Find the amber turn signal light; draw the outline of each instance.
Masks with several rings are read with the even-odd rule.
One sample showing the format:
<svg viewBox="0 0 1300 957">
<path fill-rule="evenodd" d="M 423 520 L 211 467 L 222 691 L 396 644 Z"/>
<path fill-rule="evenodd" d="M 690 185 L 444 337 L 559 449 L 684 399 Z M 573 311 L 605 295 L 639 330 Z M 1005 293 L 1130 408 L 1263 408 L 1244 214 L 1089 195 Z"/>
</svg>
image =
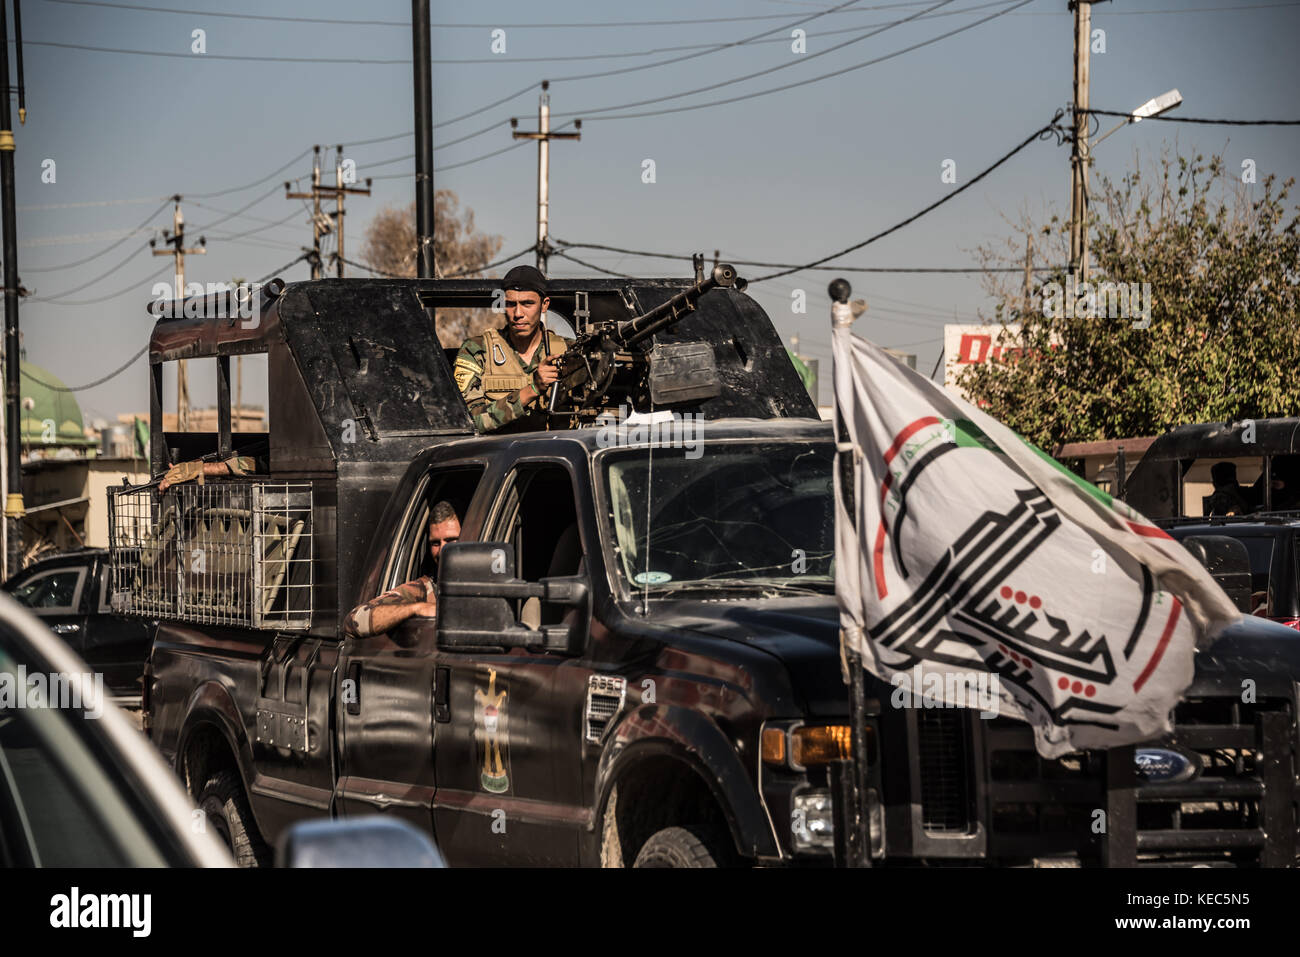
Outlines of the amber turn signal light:
<svg viewBox="0 0 1300 957">
<path fill-rule="evenodd" d="M 791 733 L 791 763 L 797 766 L 807 767 L 824 765 L 836 760 L 849 759 L 851 751 L 851 728 L 846 725 L 833 725 L 829 726 L 801 726 Z"/>
<path fill-rule="evenodd" d="M 777 728 L 767 728 L 762 732 L 761 747 L 762 760 L 769 765 L 784 765 L 786 761 L 786 736 L 784 730 Z"/>
</svg>

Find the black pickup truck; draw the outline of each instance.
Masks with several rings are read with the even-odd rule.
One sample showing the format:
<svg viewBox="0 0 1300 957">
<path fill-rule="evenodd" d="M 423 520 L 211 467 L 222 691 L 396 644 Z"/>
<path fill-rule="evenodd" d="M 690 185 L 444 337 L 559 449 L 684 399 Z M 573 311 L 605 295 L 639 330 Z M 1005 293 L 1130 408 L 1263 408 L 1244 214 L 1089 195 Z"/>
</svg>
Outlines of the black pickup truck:
<svg viewBox="0 0 1300 957">
<path fill-rule="evenodd" d="M 429 345 L 437 308 L 490 303 L 492 281 L 310 282 L 265 291 L 260 324 L 163 319 L 150 348 L 159 419 L 163 362 L 216 354 L 220 402 L 228 403 L 229 355 L 262 350 L 270 355 L 270 474 L 173 487 L 113 491 L 116 581 L 135 613 L 161 617 L 145 684 L 150 735 L 201 804 L 224 810 L 237 860 L 254 864 L 295 820 L 386 812 L 430 831 L 451 865 L 831 865 L 837 858 L 831 768 L 848 757 L 850 734 L 833 587 L 833 434 L 817 417 L 765 314 L 737 289 L 711 290 L 671 333 L 704 344 L 721 387 L 709 397 L 640 420 L 516 436 L 474 436 L 443 352 Z M 1199 656 L 1197 680 L 1175 716 L 1175 735 L 1150 746 L 1039 759 L 1028 726 L 962 709 L 894 708 L 888 685 L 867 683 L 869 856 L 878 863 L 1217 863 L 1293 865 L 1296 854 L 1296 685 L 1300 663 L 1295 631 L 1256 620 Z M 624 320 L 662 305 L 690 283 L 573 280 L 554 284 L 551 307 L 582 321 Z M 339 622 L 352 606 L 423 574 L 437 574 L 439 614 L 370 638 L 344 636 Z M 429 509 L 446 499 L 459 511 L 462 537 L 428 565 Z M 219 453 L 266 436 L 230 435 L 223 422 Z M 1173 780 L 1160 769 L 1176 757 L 1198 774 Z M 1241 674 L 1258 678 L 1257 698 L 1241 703 Z M 155 470 L 165 465 L 161 431 L 155 430 Z"/>
</svg>

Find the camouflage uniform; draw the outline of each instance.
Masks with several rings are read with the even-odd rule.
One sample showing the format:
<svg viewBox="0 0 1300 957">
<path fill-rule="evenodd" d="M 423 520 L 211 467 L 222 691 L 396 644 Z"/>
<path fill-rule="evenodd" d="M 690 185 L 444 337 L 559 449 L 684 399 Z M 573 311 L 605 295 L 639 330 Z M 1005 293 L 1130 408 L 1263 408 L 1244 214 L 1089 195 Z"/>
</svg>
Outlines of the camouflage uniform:
<svg viewBox="0 0 1300 957">
<path fill-rule="evenodd" d="M 434 602 L 436 597 L 436 588 L 434 579 L 429 576 L 423 576 L 417 580 L 405 583 L 353 609 L 344 620 L 344 633 L 351 638 L 362 638 L 371 637 L 375 634 L 371 624 L 372 611 L 376 606 L 410 604 L 422 602 Z"/>
<path fill-rule="evenodd" d="M 488 330 L 482 335 L 468 339 L 463 343 L 454 365 L 454 375 L 478 432 L 519 432 L 545 430 L 548 426 L 549 416 L 546 410 L 550 390 L 539 387 L 534 374 L 542 360 L 547 357 L 546 344 L 539 344 L 531 361 L 525 364 L 502 330 Z M 551 356 L 562 354 L 573 341 L 548 331 Z M 519 392 L 529 384 L 541 395 L 526 408 L 519 402 Z"/>
</svg>

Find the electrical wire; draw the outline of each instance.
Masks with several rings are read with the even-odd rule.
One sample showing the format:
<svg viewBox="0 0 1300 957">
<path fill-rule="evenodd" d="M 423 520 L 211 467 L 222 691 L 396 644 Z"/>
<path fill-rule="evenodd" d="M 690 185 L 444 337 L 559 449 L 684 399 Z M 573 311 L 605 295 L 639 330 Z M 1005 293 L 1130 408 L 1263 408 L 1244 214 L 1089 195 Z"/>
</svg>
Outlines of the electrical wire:
<svg viewBox="0 0 1300 957">
<path fill-rule="evenodd" d="M 561 249 L 557 249 L 554 254 L 569 260 L 577 264 L 600 273 L 624 279 L 632 279 L 639 278 L 627 274 L 618 272 L 604 268 L 578 258 Z"/>
<path fill-rule="evenodd" d="M 279 191 L 281 184 L 277 184 L 269 190 L 248 203 L 243 207 L 236 211 L 225 215 L 221 218 L 210 222 L 202 226 L 195 227 L 195 231 L 200 231 L 206 233 L 206 231 L 219 224 L 241 215 L 257 204 L 268 198 L 273 194 Z"/>
<path fill-rule="evenodd" d="M 481 266 L 471 268 L 467 267 L 456 272 L 446 274 L 441 278 L 457 278 L 465 275 L 470 272 L 480 272 L 497 267 L 536 250 L 535 244 L 531 244 L 516 253 L 496 260 Z"/>
<path fill-rule="evenodd" d="M 491 29 L 622 28 L 640 26 L 694 25 L 708 23 L 744 22 L 785 18 L 789 14 L 771 14 L 732 17 L 630 21 L 560 22 L 530 23 L 433 23 L 430 28 L 445 29 Z M 368 20 L 279 16 L 182 9 L 134 4 L 112 3 L 105 0 L 50 0 L 50 2 L 74 5 L 105 7 L 114 9 L 280 22 L 311 23 L 358 26 L 386 26 L 411 28 L 410 20 Z M 920 5 L 920 2 L 897 2 L 864 7 L 844 12 L 855 13 Z M 838 12 L 837 8 L 824 13 Z"/>
<path fill-rule="evenodd" d="M 690 111 L 734 103 L 783 92 L 859 70 L 897 57 L 982 25 L 1028 4 L 1035 0 L 1020 0 L 1014 5 L 973 22 L 903 48 L 838 70 L 784 85 L 704 103 L 653 110 L 593 117 L 597 120 L 615 120 L 650 117 Z M 557 117 L 579 115 L 585 119 L 595 113 L 613 109 L 621 109 L 630 104 L 620 106 L 552 115 Z M 670 95 L 657 101 L 676 98 Z"/>
<path fill-rule="evenodd" d="M 122 260 L 105 272 L 75 287 L 56 294 L 41 296 L 32 296 L 30 301 L 37 302 L 55 302 L 81 291 L 90 286 L 112 275 L 149 247 L 145 246 L 135 250 Z"/>
<path fill-rule="evenodd" d="M 1044 138 L 1055 136 L 1059 141 L 1066 131 L 1057 125 L 1064 114 L 1064 110 L 1058 110 L 1051 121 L 1031 134 L 993 163 L 982 170 L 963 184 L 917 212 L 896 224 L 844 249 L 795 268 L 786 269 L 750 280 L 751 283 L 764 281 L 815 267 L 846 254 L 865 247 L 901 229 L 951 200 L 983 179 L 1033 143 Z"/>
<path fill-rule="evenodd" d="M 172 264 L 167 264 L 154 274 L 123 289 L 110 295 L 97 297 L 92 299 L 81 300 L 62 301 L 54 304 L 62 306 L 102 305 L 108 301 L 137 290 L 142 285 L 149 283 L 165 274 L 173 268 Z"/>
<path fill-rule="evenodd" d="M 828 55 L 849 46 L 863 41 L 939 8 L 950 4 L 954 0 L 939 0 L 930 7 L 900 20 L 894 21 L 817 52 L 809 54 L 751 73 L 662 97 L 655 97 L 623 104 L 577 112 L 555 113 L 555 118 L 578 116 L 587 118 L 595 114 L 677 99 L 732 85 L 782 70 L 802 65 L 821 56 Z"/>
<path fill-rule="evenodd" d="M 516 253 L 482 265 L 466 267 L 455 272 L 442 275 L 440 279 L 449 279 L 463 277 L 470 273 L 486 271 L 518 258 L 536 249 L 535 245 L 530 245 Z M 353 261 L 344 257 L 340 257 L 345 264 L 366 270 L 374 274 L 388 278 L 407 279 L 412 277 L 387 271 L 362 263 Z"/>
<path fill-rule="evenodd" d="M 1142 122 L 1155 121 L 1210 125 L 1249 126 L 1300 126 L 1300 120 L 1259 120 L 1213 119 L 1163 115 L 1157 116 L 1141 117 Z M 1097 116 L 1108 116 L 1134 119 L 1133 113 L 1094 109 L 1077 111 Z"/>
<path fill-rule="evenodd" d="M 119 246 L 128 239 L 144 230 L 152 220 L 171 203 L 173 198 L 169 197 L 133 230 L 116 242 L 93 254 L 80 260 L 56 266 L 40 267 L 24 267 L 24 271 L 28 273 L 48 272 L 81 266 L 111 251 Z"/>
<path fill-rule="evenodd" d="M 254 281 L 256 284 L 260 284 L 278 276 L 281 273 L 302 261 L 311 258 L 314 254 L 314 250 L 305 250 L 302 254 L 284 265 L 276 269 L 259 279 Z"/>
<path fill-rule="evenodd" d="M 271 173 L 246 185 L 207 193 L 187 194 L 193 199 L 200 199 L 213 198 L 237 192 L 241 192 L 259 185 L 264 182 L 277 176 L 290 167 L 312 153 L 312 148 L 307 148 Z"/>
<path fill-rule="evenodd" d="M 1023 273 L 1023 267 L 919 267 L 885 266 L 881 267 L 825 266 L 801 267 L 794 263 L 759 261 L 728 257 L 720 257 L 730 264 L 769 268 L 789 268 L 798 271 L 820 271 L 878 273 L 968 274 L 972 273 L 1003 272 Z M 564 249 L 584 248 L 607 251 L 642 257 L 689 261 L 693 261 L 693 255 L 658 253 L 593 243 L 570 243 L 551 235 L 550 240 Z M 1065 266 L 1033 266 L 1032 272 L 1051 272 L 1063 270 Z"/>
<path fill-rule="evenodd" d="M 150 344 L 146 344 L 124 364 L 104 377 L 87 384 L 76 387 L 66 387 L 47 382 L 33 375 L 26 370 L 22 370 L 22 377 L 37 383 L 55 392 L 70 393 L 86 390 L 102 384 L 123 373 L 146 353 Z"/>
</svg>

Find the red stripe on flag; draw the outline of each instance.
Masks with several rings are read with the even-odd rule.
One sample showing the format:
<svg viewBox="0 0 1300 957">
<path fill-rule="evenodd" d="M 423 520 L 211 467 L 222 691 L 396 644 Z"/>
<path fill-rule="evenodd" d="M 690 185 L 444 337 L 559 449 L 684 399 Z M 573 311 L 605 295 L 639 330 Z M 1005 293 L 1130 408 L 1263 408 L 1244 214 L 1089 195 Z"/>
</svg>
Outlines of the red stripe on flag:
<svg viewBox="0 0 1300 957">
<path fill-rule="evenodd" d="M 893 443 L 884 455 L 884 461 L 887 465 L 897 453 L 905 441 L 918 431 L 926 426 L 940 423 L 942 421 L 937 417 L 931 416 L 916 420 L 904 428 L 896 437 Z"/>
<path fill-rule="evenodd" d="M 1158 644 L 1152 656 L 1139 676 L 1134 683 L 1134 692 L 1139 692 L 1147 680 L 1157 667 L 1164 653 L 1171 638 L 1179 617 L 1181 608 L 1180 602 L 1174 597 L 1173 607 Z"/>
<path fill-rule="evenodd" d="M 878 597 L 882 599 L 887 595 L 887 588 L 884 572 L 884 550 L 887 532 L 883 516 L 884 506 L 894 473 L 887 473 L 881 485 L 880 496 L 880 506 L 882 518 L 873 548 L 873 570 Z M 884 452 L 883 460 L 886 467 L 890 463 L 907 439 L 923 428 L 940 423 L 941 419 L 932 415 L 915 420 L 898 433 L 890 447 Z"/>
<path fill-rule="evenodd" d="M 878 598 L 883 599 L 887 594 L 887 588 L 885 578 L 883 561 L 886 536 L 886 529 L 883 519 L 879 526 L 873 550 L 873 567 L 876 587 L 878 594 Z"/>
</svg>

